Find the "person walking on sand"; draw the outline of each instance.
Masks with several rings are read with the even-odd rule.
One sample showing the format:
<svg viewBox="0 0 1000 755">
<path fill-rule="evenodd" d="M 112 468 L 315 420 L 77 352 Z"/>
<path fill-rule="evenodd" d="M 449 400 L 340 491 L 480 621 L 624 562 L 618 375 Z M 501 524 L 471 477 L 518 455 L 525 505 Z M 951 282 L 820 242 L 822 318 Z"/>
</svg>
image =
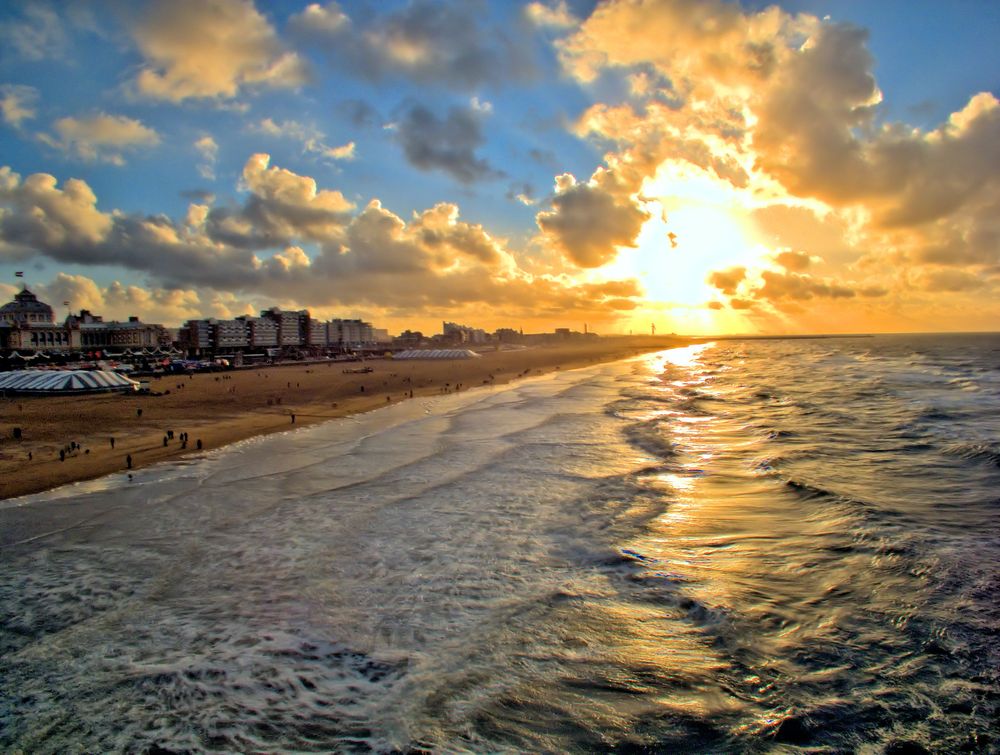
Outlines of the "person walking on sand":
<svg viewBox="0 0 1000 755">
<path fill-rule="evenodd" d="M 132 469 L 132 464 L 133 462 L 131 454 L 127 454 L 126 459 L 126 464 L 128 469 Z"/>
</svg>

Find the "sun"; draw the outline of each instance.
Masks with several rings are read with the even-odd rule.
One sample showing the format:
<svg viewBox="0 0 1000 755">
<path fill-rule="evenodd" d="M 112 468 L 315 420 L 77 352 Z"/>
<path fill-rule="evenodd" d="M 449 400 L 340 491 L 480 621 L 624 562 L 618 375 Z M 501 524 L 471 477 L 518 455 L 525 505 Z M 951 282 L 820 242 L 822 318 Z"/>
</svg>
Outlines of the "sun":
<svg viewBox="0 0 1000 755">
<path fill-rule="evenodd" d="M 711 271 L 739 265 L 750 265 L 759 262 L 771 252 L 756 236 L 745 193 L 731 184 L 687 163 L 667 162 L 644 185 L 640 195 L 650 216 L 644 225 L 633 248 L 623 248 L 615 260 L 597 271 L 603 278 L 632 277 L 641 281 L 648 302 L 693 306 L 703 305 L 717 297 L 717 292 L 705 282 Z"/>
</svg>

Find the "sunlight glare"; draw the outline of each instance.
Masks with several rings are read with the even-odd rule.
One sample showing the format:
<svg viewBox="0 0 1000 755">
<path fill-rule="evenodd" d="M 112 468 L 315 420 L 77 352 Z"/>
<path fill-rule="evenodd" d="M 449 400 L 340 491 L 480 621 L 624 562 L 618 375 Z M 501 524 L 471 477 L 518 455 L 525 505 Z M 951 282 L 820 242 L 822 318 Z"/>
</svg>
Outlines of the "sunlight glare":
<svg viewBox="0 0 1000 755">
<path fill-rule="evenodd" d="M 732 266 L 757 262 L 770 252 L 756 237 L 742 192 L 731 184 L 695 167 L 668 162 L 661 166 L 654 178 L 646 182 L 641 193 L 652 216 L 644 225 L 634 248 L 621 250 L 616 260 L 598 271 L 604 278 L 635 277 L 642 283 L 648 300 L 693 306 L 702 305 L 716 297 L 717 292 L 705 282 L 710 272 Z"/>
</svg>

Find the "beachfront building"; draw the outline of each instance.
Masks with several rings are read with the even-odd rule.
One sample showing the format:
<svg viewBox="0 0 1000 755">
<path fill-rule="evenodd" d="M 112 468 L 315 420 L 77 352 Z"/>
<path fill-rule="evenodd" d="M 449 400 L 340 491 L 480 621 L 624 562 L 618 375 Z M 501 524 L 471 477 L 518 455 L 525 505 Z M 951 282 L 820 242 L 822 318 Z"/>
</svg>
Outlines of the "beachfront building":
<svg viewBox="0 0 1000 755">
<path fill-rule="evenodd" d="M 328 345 L 328 323 L 310 317 L 308 321 L 308 332 L 307 345 L 317 348 L 325 349 Z"/>
<path fill-rule="evenodd" d="M 374 328 L 371 323 L 366 323 L 359 319 L 333 319 L 327 325 L 328 341 L 330 346 L 346 349 L 368 346 L 375 344 Z"/>
<path fill-rule="evenodd" d="M 250 328 L 250 345 L 256 348 L 273 348 L 278 346 L 279 342 L 279 329 L 278 324 L 269 318 L 257 318 L 247 317 L 246 319 Z"/>
<path fill-rule="evenodd" d="M 220 350 L 238 350 L 250 346 L 250 330 L 246 321 L 239 319 L 230 320 L 218 320 L 214 327 L 215 347 Z"/>
<path fill-rule="evenodd" d="M 231 352 L 243 350 L 253 345 L 254 326 L 256 318 L 239 317 L 232 319 L 218 319 L 212 318 L 187 321 L 180 334 L 180 346 L 195 354 L 208 354 L 218 352 Z M 276 345 L 277 329 L 268 321 L 271 336 L 267 345 Z"/>
<path fill-rule="evenodd" d="M 31 351 L 47 349 L 58 350 L 67 350 L 73 347 L 72 333 L 66 328 L 55 323 L 53 310 L 51 306 L 39 300 L 36 295 L 26 288 L 15 295 L 14 300 L 0 307 L 0 348 L 7 350 Z"/>
<path fill-rule="evenodd" d="M 489 342 L 489 336 L 484 330 L 461 325 L 450 322 L 443 322 L 442 336 L 440 340 L 445 343 L 462 344 L 482 344 Z"/>
<path fill-rule="evenodd" d="M 0 320 L 11 324 L 24 325 L 41 325 L 54 324 L 54 313 L 51 306 L 38 300 L 37 296 L 25 287 L 14 296 L 14 300 L 0 307 Z"/>
<path fill-rule="evenodd" d="M 137 316 L 130 316 L 126 322 L 112 321 L 105 322 L 102 318 L 93 316 L 93 322 L 80 322 L 78 326 L 79 332 L 80 346 L 83 351 L 100 350 L 109 350 L 117 351 L 125 349 L 137 350 L 142 349 L 153 350 L 159 348 L 170 348 L 171 338 L 167 330 L 162 325 L 142 323 Z M 67 323 L 79 319 L 75 316 L 69 316 Z M 80 315 L 89 314 L 86 310 L 82 310 Z"/>
<path fill-rule="evenodd" d="M 214 322 L 210 319 L 199 319 L 195 320 L 189 320 L 180 328 L 178 345 L 183 349 L 194 354 L 201 354 L 210 352 L 215 347 L 214 336 Z"/>
<path fill-rule="evenodd" d="M 394 346 L 404 348 L 415 348 L 424 344 L 426 339 L 421 331 L 412 331 L 408 329 L 404 331 L 392 341 Z"/>
<path fill-rule="evenodd" d="M 494 339 L 501 343 L 517 343 L 522 340 L 523 332 L 510 328 L 498 328 L 494 334 Z"/>
<path fill-rule="evenodd" d="M 305 346 L 308 330 L 309 312 L 305 310 L 297 311 L 284 311 L 276 306 L 261 312 L 261 319 L 270 319 L 277 325 L 278 335 L 278 346 L 285 347 Z"/>
<path fill-rule="evenodd" d="M 108 321 L 84 308 L 79 315 L 69 315 L 63 323 L 56 323 L 52 307 L 40 300 L 25 287 L 12 301 L 0 308 L 0 350 L 26 352 L 42 351 L 60 353 L 132 349 L 154 349 L 169 346 L 171 341 L 168 331 L 161 325 L 142 323 L 138 317 L 129 317 L 128 322 Z"/>
</svg>

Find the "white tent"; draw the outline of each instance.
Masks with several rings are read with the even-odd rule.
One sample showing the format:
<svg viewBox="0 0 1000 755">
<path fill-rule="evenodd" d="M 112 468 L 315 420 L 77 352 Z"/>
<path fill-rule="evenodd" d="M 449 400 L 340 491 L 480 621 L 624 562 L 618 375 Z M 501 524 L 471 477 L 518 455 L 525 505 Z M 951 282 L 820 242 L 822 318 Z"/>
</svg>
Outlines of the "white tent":
<svg viewBox="0 0 1000 755">
<path fill-rule="evenodd" d="M 481 355 L 473 351 L 466 349 L 411 349 L 394 354 L 392 359 L 460 359 L 481 358 Z"/>
<path fill-rule="evenodd" d="M 115 372 L 94 370 L 20 370 L 0 374 L 0 390 L 15 393 L 37 393 L 41 394 L 76 393 L 103 391 L 133 391 L 138 389 L 139 383 Z"/>
</svg>

